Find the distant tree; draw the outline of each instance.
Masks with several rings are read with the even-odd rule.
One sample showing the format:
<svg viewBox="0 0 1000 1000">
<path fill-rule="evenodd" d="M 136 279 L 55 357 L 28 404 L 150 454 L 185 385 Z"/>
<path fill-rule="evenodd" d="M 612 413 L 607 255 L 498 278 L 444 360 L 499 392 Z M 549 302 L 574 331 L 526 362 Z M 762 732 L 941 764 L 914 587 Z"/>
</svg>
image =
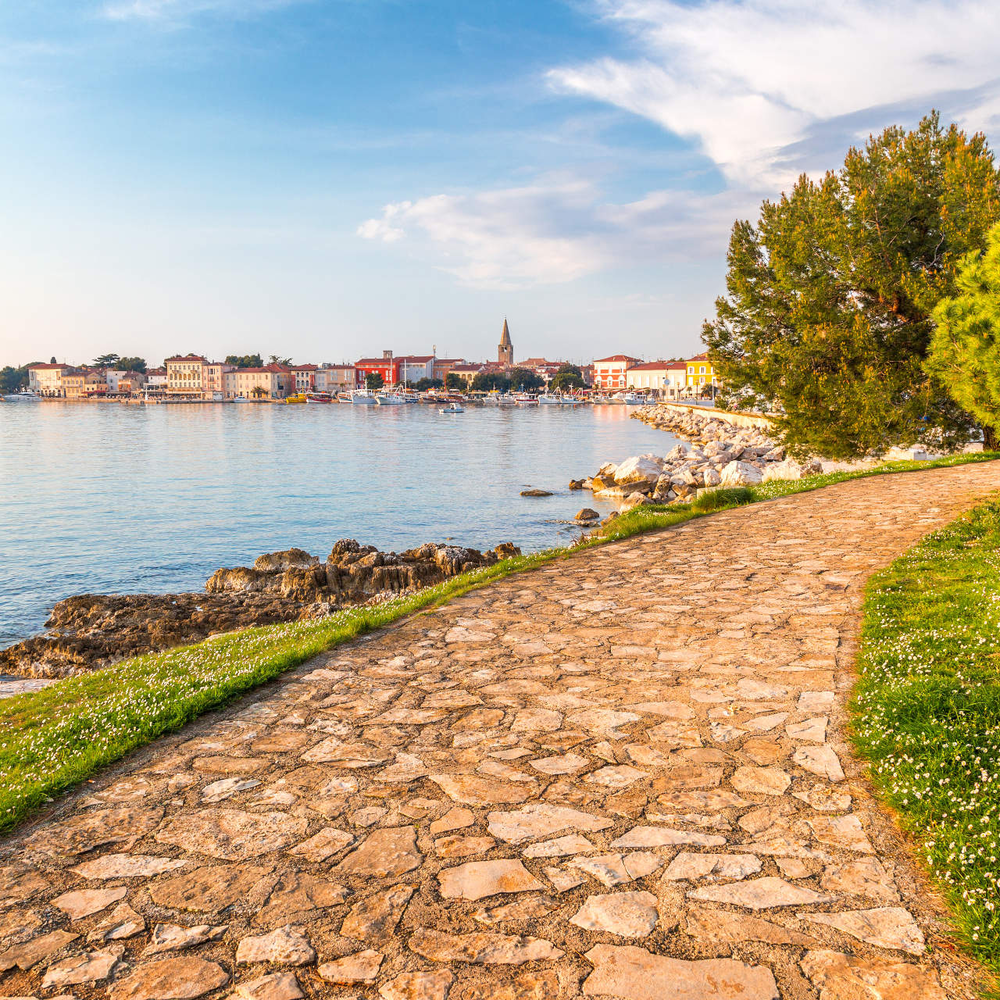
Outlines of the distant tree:
<svg viewBox="0 0 1000 1000">
<path fill-rule="evenodd" d="M 52 364 L 56 364 L 57 362 L 56 357 L 51 355 L 49 363 Z"/>
<path fill-rule="evenodd" d="M 264 366 L 260 354 L 253 354 L 241 356 L 231 355 L 226 357 L 225 364 L 233 365 L 238 368 L 258 368 Z"/>
<path fill-rule="evenodd" d="M 815 182 L 803 175 L 788 195 L 762 205 L 757 223 L 739 221 L 734 225 L 728 250 L 727 296 L 716 301 L 716 320 L 704 324 L 703 337 L 725 391 L 738 393 L 764 407 L 779 406 L 776 429 L 792 454 L 815 454 L 842 459 L 883 453 L 889 446 L 923 442 L 950 449 L 968 440 L 973 421 L 950 396 L 946 385 L 923 369 L 933 330 L 932 312 L 941 298 L 954 294 L 958 261 L 984 246 L 986 233 L 1000 216 L 1000 185 L 992 153 L 983 134 L 968 136 L 954 125 L 944 129 L 933 112 L 911 133 L 894 126 L 848 153 L 843 167 Z"/>
<path fill-rule="evenodd" d="M 117 363 L 117 367 L 122 370 L 140 372 L 145 373 L 147 369 L 147 363 L 145 359 L 140 357 L 120 357 Z"/>
<path fill-rule="evenodd" d="M 27 366 L 17 368 L 9 366 L 0 369 L 0 394 L 8 394 L 18 392 L 27 386 L 28 382 L 28 373 Z"/>
<path fill-rule="evenodd" d="M 569 363 L 565 363 L 557 369 L 556 375 L 567 374 L 575 375 L 582 378 L 582 370 L 576 365 Z"/>
<path fill-rule="evenodd" d="M 984 444 L 990 450 L 996 450 L 1000 425 L 1000 223 L 988 233 L 986 250 L 982 253 L 972 252 L 961 261 L 956 281 L 958 292 L 953 296 L 942 299 L 934 311 L 936 325 L 925 366 L 926 371 L 944 384 L 955 401 L 981 424 L 984 430 Z"/>
<path fill-rule="evenodd" d="M 269 364 L 277 364 L 286 366 L 290 366 L 292 362 L 291 358 L 282 358 L 273 354 L 269 356 Z"/>
<path fill-rule="evenodd" d="M 101 367 L 105 368 L 114 367 L 119 360 L 120 355 L 113 353 L 110 353 L 101 355 L 94 359 L 93 363 L 95 367 Z"/>
<path fill-rule="evenodd" d="M 491 391 L 508 392 L 511 386 L 511 381 L 505 374 L 498 372 L 480 372 L 472 379 L 471 388 L 476 391 Z"/>
<path fill-rule="evenodd" d="M 385 384 L 385 381 L 382 375 L 376 372 L 368 372 L 365 377 L 365 385 L 368 390 L 377 390 L 383 388 Z"/>
<path fill-rule="evenodd" d="M 264 397 L 268 395 L 268 391 L 263 387 L 258 385 L 252 389 L 251 394 L 254 398 L 260 398 Z"/>
<path fill-rule="evenodd" d="M 581 374 L 567 371 L 560 371 L 554 375 L 549 384 L 549 388 L 553 391 L 564 391 L 585 388 L 585 382 Z"/>
<path fill-rule="evenodd" d="M 443 387 L 444 383 L 442 380 L 423 377 L 414 383 L 411 387 L 417 391 L 424 391 L 430 389 L 435 389 Z"/>
<path fill-rule="evenodd" d="M 445 386 L 450 389 L 462 389 L 466 387 L 466 382 L 458 373 L 452 372 L 447 372 L 445 380 Z"/>
<path fill-rule="evenodd" d="M 540 389 L 545 386 L 545 382 L 544 378 L 531 369 L 520 367 L 516 367 L 509 370 L 508 375 L 509 379 L 509 383 L 513 388 L 524 391 L 528 391 Z"/>
</svg>

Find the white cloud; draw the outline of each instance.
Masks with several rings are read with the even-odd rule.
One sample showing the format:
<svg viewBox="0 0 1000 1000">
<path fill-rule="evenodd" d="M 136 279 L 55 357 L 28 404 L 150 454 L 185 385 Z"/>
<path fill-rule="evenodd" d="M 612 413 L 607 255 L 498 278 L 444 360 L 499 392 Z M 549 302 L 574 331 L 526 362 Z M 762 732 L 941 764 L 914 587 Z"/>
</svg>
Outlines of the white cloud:
<svg viewBox="0 0 1000 1000">
<path fill-rule="evenodd" d="M 739 194 L 701 195 L 675 191 L 656 191 L 633 203 L 617 204 L 603 200 L 597 187 L 584 181 L 552 177 L 531 186 L 493 190 L 470 195 L 438 195 L 384 206 L 381 217 L 367 220 L 356 231 L 365 238 L 392 243 L 410 234 L 416 238 L 419 252 L 429 242 L 439 256 L 439 267 L 467 285 L 482 288 L 518 288 L 571 281 L 616 265 L 645 264 L 719 252 L 736 212 L 752 207 Z"/>
<path fill-rule="evenodd" d="M 636 51 L 629 60 L 609 59 L 551 70 L 549 80 L 557 90 L 592 97 L 635 113 L 696 142 L 733 183 L 764 188 L 786 181 L 801 165 L 802 150 L 795 147 L 827 123 L 874 108 L 870 123 L 855 122 L 855 135 L 885 126 L 885 107 L 923 103 L 927 110 L 938 97 L 947 96 L 951 112 L 976 129 L 984 127 L 997 108 L 988 101 L 999 92 L 996 38 L 1000 37 L 1000 5 L 993 0 L 821 0 L 713 0 L 695 5 L 667 0 L 599 0 L 597 9 L 605 21 L 625 31 Z"/>
<path fill-rule="evenodd" d="M 144 21 L 171 25 L 187 21 L 193 17 L 206 14 L 224 14 L 235 17 L 250 17 L 285 7 L 303 0 L 114 0 L 103 7 L 103 16 L 110 20 L 121 21 Z"/>
</svg>

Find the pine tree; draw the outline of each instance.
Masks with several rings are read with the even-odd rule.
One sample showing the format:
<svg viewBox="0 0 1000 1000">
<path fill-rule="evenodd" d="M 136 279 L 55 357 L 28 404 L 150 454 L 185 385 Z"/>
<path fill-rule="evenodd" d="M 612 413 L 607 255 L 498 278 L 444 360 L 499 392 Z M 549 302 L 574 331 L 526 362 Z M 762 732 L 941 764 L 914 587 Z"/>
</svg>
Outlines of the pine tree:
<svg viewBox="0 0 1000 1000">
<path fill-rule="evenodd" d="M 957 267 L 963 255 L 983 247 L 987 230 L 1000 216 L 1000 179 L 984 135 L 967 136 L 953 124 L 945 130 L 933 112 L 911 133 L 894 126 L 847 155 L 843 168 L 815 182 L 802 175 L 789 195 L 763 203 L 757 225 L 742 220 L 733 227 L 728 253 L 727 296 L 716 301 L 716 320 L 706 323 L 702 334 L 728 392 L 766 407 L 779 406 L 777 428 L 791 452 L 847 459 L 880 453 L 893 445 L 928 442 L 948 449 L 968 440 L 972 419 L 950 396 L 943 382 L 923 368 L 933 328 L 931 313 L 940 299 L 954 292 Z"/>
<path fill-rule="evenodd" d="M 969 253 L 959 264 L 956 295 L 940 300 L 933 315 L 936 325 L 924 370 L 947 386 L 953 399 L 983 426 L 986 447 L 996 450 L 1000 420 L 1000 223 L 989 231 L 985 253 Z"/>
</svg>

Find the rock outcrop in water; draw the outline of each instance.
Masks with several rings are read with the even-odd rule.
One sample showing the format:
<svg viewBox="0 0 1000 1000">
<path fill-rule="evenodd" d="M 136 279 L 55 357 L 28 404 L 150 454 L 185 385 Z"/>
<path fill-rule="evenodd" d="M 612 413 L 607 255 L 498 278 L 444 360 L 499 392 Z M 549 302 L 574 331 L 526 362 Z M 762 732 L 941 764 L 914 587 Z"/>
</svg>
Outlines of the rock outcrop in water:
<svg viewBox="0 0 1000 1000">
<path fill-rule="evenodd" d="M 346 539 L 337 542 L 325 562 L 298 548 L 259 556 L 253 566 L 217 570 L 206 584 L 206 594 L 77 595 L 56 603 L 46 625 L 50 631 L 0 651 L 0 672 L 27 677 L 60 677 L 85 672 L 131 656 L 196 642 L 215 634 L 251 626 L 318 617 L 339 609 L 413 591 L 520 553 L 516 546 L 506 542 L 489 551 L 429 543 L 398 554 Z"/>
</svg>

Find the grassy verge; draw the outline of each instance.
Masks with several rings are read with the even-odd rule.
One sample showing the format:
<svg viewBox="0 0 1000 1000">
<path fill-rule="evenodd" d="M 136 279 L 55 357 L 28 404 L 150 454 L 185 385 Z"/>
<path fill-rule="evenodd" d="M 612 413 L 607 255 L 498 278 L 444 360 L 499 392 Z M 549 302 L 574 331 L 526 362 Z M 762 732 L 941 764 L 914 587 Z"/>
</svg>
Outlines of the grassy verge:
<svg viewBox="0 0 1000 1000">
<path fill-rule="evenodd" d="M 666 527 L 750 500 L 763 500 L 868 475 L 985 460 L 1000 456 L 975 454 L 930 463 L 900 462 L 861 473 L 840 473 L 789 482 L 776 482 L 729 492 L 694 509 L 688 505 L 638 507 L 616 519 L 595 536 L 575 545 L 511 559 L 410 595 L 311 621 L 245 629 L 196 644 L 129 660 L 88 674 L 64 680 L 39 691 L 0 701 L 0 831 L 11 828 L 46 801 L 133 750 L 234 699 L 329 648 L 508 575 L 524 571 L 584 549 Z"/>
<path fill-rule="evenodd" d="M 915 840 L 931 874 L 952 905 L 960 932 L 972 953 L 995 973 L 1000 973 L 1000 702 L 1000 501 L 991 501 L 927 538 L 869 581 L 858 666 L 860 676 L 852 704 L 853 739 L 859 754 L 868 761 L 875 786 Z"/>
</svg>

